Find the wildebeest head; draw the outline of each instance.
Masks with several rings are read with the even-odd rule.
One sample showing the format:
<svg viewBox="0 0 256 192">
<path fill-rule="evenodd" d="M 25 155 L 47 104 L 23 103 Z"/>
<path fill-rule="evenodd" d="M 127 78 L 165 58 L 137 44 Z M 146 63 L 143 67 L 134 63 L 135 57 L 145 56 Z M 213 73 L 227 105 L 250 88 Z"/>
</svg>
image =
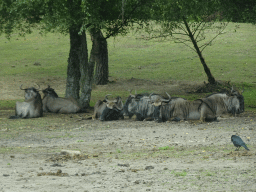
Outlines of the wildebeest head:
<svg viewBox="0 0 256 192">
<path fill-rule="evenodd" d="M 171 119 L 173 109 L 171 101 L 176 99 L 177 98 L 173 98 L 166 92 L 168 99 L 163 98 L 159 98 L 154 101 L 151 100 L 152 105 L 156 106 L 155 107 L 154 116 L 156 121 L 158 122 L 162 122 L 167 121 L 170 117 Z"/>
<path fill-rule="evenodd" d="M 151 93 L 150 95 L 148 94 L 138 94 L 134 95 L 130 94 L 130 95 L 126 101 L 124 107 L 124 115 L 129 116 L 130 119 L 134 114 L 136 115 L 136 119 L 141 121 L 147 118 L 149 118 L 151 119 L 155 117 L 155 106 L 152 105 L 150 101 L 152 100 L 154 101 L 160 98 L 163 98 L 160 95 Z"/>
<path fill-rule="evenodd" d="M 123 107 L 124 114 L 125 116 L 129 116 L 130 119 L 136 112 L 136 109 L 137 103 L 142 97 L 147 96 L 149 95 L 147 94 L 138 94 L 132 95 L 131 92 L 125 103 Z"/>
<path fill-rule="evenodd" d="M 42 101 L 41 96 L 39 93 L 39 89 L 40 87 L 38 85 L 38 89 L 34 88 L 35 87 L 26 88 L 22 88 L 22 84 L 20 87 L 20 89 L 25 91 L 25 96 L 24 94 L 25 100 L 24 102 L 16 102 L 15 112 L 15 116 L 11 116 L 10 119 L 24 118 L 28 118 L 41 117 L 43 114 L 42 105 Z"/>
<path fill-rule="evenodd" d="M 244 88 L 242 91 L 235 90 L 233 87 L 233 85 L 230 92 L 231 97 L 232 96 L 236 96 L 239 101 L 240 106 L 238 111 L 240 111 L 237 113 L 241 113 L 244 112 L 244 98 L 242 94 L 244 92 Z"/>
<path fill-rule="evenodd" d="M 43 98 L 47 96 L 47 95 L 57 98 L 58 96 L 54 89 L 52 88 L 50 88 L 49 84 L 48 87 L 46 89 L 42 90 L 42 91 L 44 95 L 44 97 Z"/>
<path fill-rule="evenodd" d="M 39 93 L 39 90 L 40 86 L 38 86 L 38 89 L 34 88 L 35 87 L 26 88 L 22 88 L 22 84 L 20 87 L 20 89 L 25 91 L 24 98 L 25 96 L 25 101 L 27 101 L 33 99 L 34 99 L 39 96 L 41 97 Z"/>
<path fill-rule="evenodd" d="M 108 97 L 109 93 L 108 95 L 106 95 L 104 100 L 102 101 L 100 100 L 95 104 L 94 109 L 93 119 L 97 119 L 98 118 L 103 121 L 116 120 L 120 119 L 118 118 L 123 118 L 123 107 L 122 98 L 118 96 L 113 100 L 109 100 Z"/>
<path fill-rule="evenodd" d="M 121 111 L 123 109 L 123 105 L 122 98 L 119 96 L 114 99 L 115 100 L 110 100 L 106 97 L 109 95 L 111 95 L 112 94 L 108 94 L 108 95 L 106 95 L 104 100 L 106 103 L 106 107 L 110 109 L 116 109 Z"/>
</svg>

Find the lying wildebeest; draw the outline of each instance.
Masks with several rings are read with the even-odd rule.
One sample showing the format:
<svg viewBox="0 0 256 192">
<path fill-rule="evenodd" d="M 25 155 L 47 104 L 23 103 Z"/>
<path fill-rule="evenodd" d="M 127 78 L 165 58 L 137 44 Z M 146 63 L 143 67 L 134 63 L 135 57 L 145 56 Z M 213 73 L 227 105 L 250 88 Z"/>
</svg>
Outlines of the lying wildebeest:
<svg viewBox="0 0 256 192">
<path fill-rule="evenodd" d="M 199 99 L 193 101 L 189 101 L 182 98 L 172 98 L 168 95 L 170 99 L 161 99 L 151 103 L 158 107 L 159 112 L 159 116 L 158 120 L 159 122 L 166 121 L 171 118 L 183 120 L 195 120 L 208 121 L 212 121 L 217 120 L 217 117 L 223 114 L 228 113 L 237 114 L 243 112 L 243 106 L 240 106 L 241 101 L 243 101 L 242 97 L 240 102 L 238 96 L 230 96 L 225 93 L 216 93 L 210 95 L 205 98 Z"/>
<path fill-rule="evenodd" d="M 39 91 L 39 85 L 37 90 L 35 87 L 27 88 L 23 89 L 21 84 L 20 88 L 21 90 L 25 90 L 25 101 L 23 102 L 16 102 L 15 112 L 15 116 L 10 116 L 10 119 L 25 118 L 32 118 L 41 117 L 43 116 L 42 101 L 41 96 L 38 91 Z"/>
<path fill-rule="evenodd" d="M 198 109 L 198 104 L 202 103 L 200 101 L 190 102 L 183 98 L 177 97 L 171 97 L 167 92 L 166 94 L 168 95 L 169 99 L 161 99 L 161 98 L 150 102 L 156 107 L 155 110 L 155 114 L 159 115 L 158 116 L 158 118 L 156 118 L 158 122 L 164 122 L 172 118 L 176 121 L 177 120 L 195 118 L 197 118 L 199 114 L 198 113 L 194 113 L 194 111 L 198 111 L 193 108 Z"/>
<path fill-rule="evenodd" d="M 211 109 L 212 113 L 211 115 L 215 115 L 217 117 L 223 114 L 231 113 L 232 114 L 235 116 L 237 114 L 244 112 L 244 99 L 242 95 L 235 95 L 231 96 L 225 93 L 215 93 L 203 98 L 202 97 L 202 101 Z M 204 109 L 201 109 L 201 114 L 205 114 Z M 205 115 L 201 115 L 201 116 L 202 121 L 205 117 Z"/>
<path fill-rule="evenodd" d="M 136 115 L 136 119 L 140 121 L 142 121 L 147 118 L 156 119 L 154 118 L 159 116 L 156 114 L 155 113 L 155 106 L 151 104 L 150 100 L 151 101 L 154 101 L 158 99 L 162 99 L 164 98 L 160 95 L 156 94 L 138 94 L 132 95 L 130 92 L 130 94 L 126 101 L 124 105 L 124 115 L 129 117 L 130 118 L 134 115 Z"/>
<path fill-rule="evenodd" d="M 44 112 L 63 113 L 76 113 L 81 112 L 81 109 L 78 103 L 73 97 L 65 98 L 58 97 L 57 93 L 49 86 L 48 87 L 42 91 L 44 95 L 43 98 L 42 103 L 43 101 L 43 110 Z"/>
<path fill-rule="evenodd" d="M 115 120 L 119 120 L 119 118 L 124 119 L 123 114 L 123 105 L 122 98 L 118 96 L 113 100 L 108 100 L 107 96 L 110 95 L 109 93 L 108 95 L 106 95 L 104 100 L 102 102 L 101 100 L 97 101 L 94 107 L 94 113 L 92 117 L 93 121 L 94 120 L 98 118 L 102 121 L 108 121 Z"/>
</svg>

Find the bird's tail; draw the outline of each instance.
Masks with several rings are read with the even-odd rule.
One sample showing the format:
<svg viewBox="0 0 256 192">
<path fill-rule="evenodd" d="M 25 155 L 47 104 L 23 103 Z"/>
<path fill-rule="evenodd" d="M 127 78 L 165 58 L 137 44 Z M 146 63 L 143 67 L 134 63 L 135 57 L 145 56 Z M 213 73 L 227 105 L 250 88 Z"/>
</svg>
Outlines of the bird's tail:
<svg viewBox="0 0 256 192">
<path fill-rule="evenodd" d="M 249 148 L 244 144 L 243 146 L 245 149 L 249 151 Z"/>
</svg>

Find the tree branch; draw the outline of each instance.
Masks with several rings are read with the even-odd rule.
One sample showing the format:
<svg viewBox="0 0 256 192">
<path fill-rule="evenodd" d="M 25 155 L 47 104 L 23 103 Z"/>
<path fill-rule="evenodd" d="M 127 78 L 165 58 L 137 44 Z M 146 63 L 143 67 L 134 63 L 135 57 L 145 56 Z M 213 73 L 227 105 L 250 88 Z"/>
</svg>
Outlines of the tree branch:
<svg viewBox="0 0 256 192">
<path fill-rule="evenodd" d="M 213 40 L 217 38 L 218 36 L 222 34 L 222 33 L 225 29 L 227 27 L 228 23 L 226 24 L 225 24 L 221 30 L 220 30 L 218 34 L 207 43 L 206 43 L 199 47 L 201 50 L 202 53 L 204 49 L 213 42 Z"/>
</svg>

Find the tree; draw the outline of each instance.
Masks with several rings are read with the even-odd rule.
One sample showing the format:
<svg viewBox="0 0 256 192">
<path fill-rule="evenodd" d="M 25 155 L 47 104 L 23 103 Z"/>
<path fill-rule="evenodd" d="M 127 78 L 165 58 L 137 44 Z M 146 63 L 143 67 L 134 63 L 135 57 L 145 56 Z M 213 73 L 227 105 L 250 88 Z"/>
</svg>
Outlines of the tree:
<svg viewBox="0 0 256 192">
<path fill-rule="evenodd" d="M 98 17 L 98 22 L 94 22 L 93 26 L 90 30 L 90 33 L 92 41 L 92 49 L 90 57 L 90 61 L 94 63 L 94 66 L 96 66 L 94 78 L 94 83 L 98 85 L 103 85 L 108 83 L 108 77 L 109 73 L 108 66 L 108 56 L 107 39 L 111 37 L 115 36 L 119 34 L 126 34 L 127 30 L 127 27 L 133 25 L 136 21 L 136 23 L 141 22 L 146 19 L 148 19 L 147 14 L 148 10 L 144 8 L 151 4 L 152 0 L 124 0 L 120 1 L 112 0 L 108 0 L 108 3 L 100 1 L 93 1 L 93 6 L 99 8 L 94 10 L 94 15 Z M 106 32 L 106 36 L 103 35 L 102 31 Z"/>
<path fill-rule="evenodd" d="M 184 44 L 196 52 L 207 76 L 209 84 L 215 84 L 216 82 L 209 68 L 206 63 L 202 53 L 207 46 L 211 44 L 214 39 L 221 34 L 227 25 L 227 23 L 223 22 L 219 22 L 218 11 L 217 1 L 213 0 L 174 0 L 169 0 L 163 1 L 157 0 L 152 9 L 152 17 L 155 21 L 161 25 L 161 29 L 157 35 L 149 38 L 166 37 L 171 36 L 175 42 Z M 216 35 L 210 40 L 206 41 L 206 34 L 207 30 L 216 30 Z"/>
<path fill-rule="evenodd" d="M 220 0 L 220 10 L 224 18 L 233 22 L 243 22 L 256 24 L 256 1 L 254 0 L 242 0 L 244 1 L 236 0 Z"/>
<path fill-rule="evenodd" d="M 92 42 L 92 48 L 90 58 L 90 62 L 93 62 L 96 67 L 94 78 L 94 83 L 97 85 L 103 85 L 108 83 L 109 70 L 108 67 L 108 52 L 107 41 L 104 37 L 100 29 L 94 28 L 93 27 L 90 31 L 91 38 Z"/>
<path fill-rule="evenodd" d="M 129 14 L 124 15 L 123 3 L 119 0 L 56 0 L 52 1 L 46 0 L 6 0 L 2 2 L 0 9 L 0 33 L 6 33 L 8 38 L 14 29 L 19 30 L 22 35 L 32 31 L 31 29 L 39 22 L 41 32 L 58 32 L 70 35 L 70 49 L 67 70 L 66 97 L 71 96 L 80 101 L 81 108 L 87 108 L 89 105 L 92 88 L 94 65 L 95 61 L 98 61 L 97 57 L 97 52 L 104 50 L 104 54 L 105 60 L 107 60 L 106 39 L 110 37 L 126 31 L 126 27 L 139 15 L 141 6 L 151 1 L 143 0 L 131 0 L 127 2 L 125 11 Z M 86 38 L 86 31 L 91 29 L 94 42 L 90 58 L 90 62 L 88 62 L 88 54 Z M 106 36 L 103 40 L 102 35 L 99 29 L 106 29 Z M 98 66 L 98 71 L 102 71 Z M 96 41 L 103 42 L 105 43 L 99 43 Z M 108 69 L 108 65 L 104 67 Z"/>
</svg>

